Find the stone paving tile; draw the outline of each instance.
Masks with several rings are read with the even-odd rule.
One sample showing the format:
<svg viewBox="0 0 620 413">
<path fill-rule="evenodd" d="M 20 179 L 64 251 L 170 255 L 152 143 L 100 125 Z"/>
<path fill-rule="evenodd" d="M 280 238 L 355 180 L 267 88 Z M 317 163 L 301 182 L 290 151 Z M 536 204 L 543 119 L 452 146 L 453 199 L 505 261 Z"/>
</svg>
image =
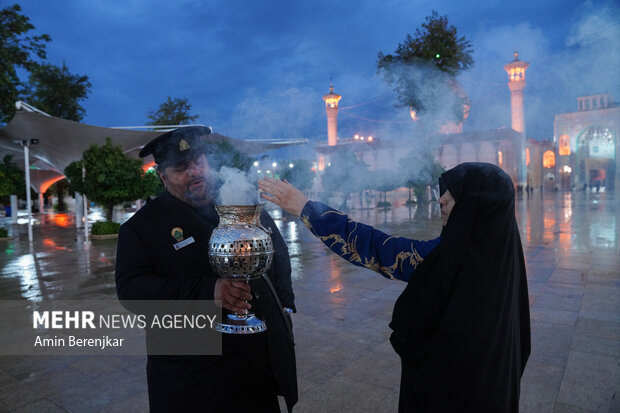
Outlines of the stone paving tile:
<svg viewBox="0 0 620 413">
<path fill-rule="evenodd" d="M 613 286 L 599 285 L 588 285 L 585 289 L 581 310 L 584 311 L 609 312 L 612 313 L 620 313 L 620 285 Z"/>
<path fill-rule="evenodd" d="M 0 387 L 2 387 L 9 384 L 16 383 L 18 380 L 6 372 L 2 370 L 0 370 Z"/>
<path fill-rule="evenodd" d="M 603 338 L 620 341 L 620 322 L 606 321 L 581 317 L 580 316 L 576 323 L 575 334 Z"/>
<path fill-rule="evenodd" d="M 586 353 L 571 351 L 565 369 L 564 375 L 558 396 L 558 402 L 584 409 L 588 409 L 599 412 L 610 412 L 615 398 L 620 397 L 620 371 L 617 358 Z"/>
<path fill-rule="evenodd" d="M 87 413 L 97 411 L 109 405 L 131 397 L 138 393 L 145 392 L 145 387 L 144 378 L 116 370 L 109 373 L 103 374 L 88 382 L 86 386 L 82 385 L 67 386 L 60 391 L 53 394 L 49 398 L 64 408 L 70 411 Z"/>
<path fill-rule="evenodd" d="M 373 352 L 369 352 L 341 372 L 342 376 L 357 382 L 365 383 L 391 389 L 398 388 L 400 383 L 401 371 L 401 363 L 399 358 L 396 354 L 392 354 L 391 357 L 387 355 Z"/>
<path fill-rule="evenodd" d="M 54 369 L 46 371 L 40 374 L 34 374 L 26 379 L 20 381 L 6 386 L 0 387 L 0 399 L 11 408 L 21 407 L 29 404 L 42 398 L 64 390 L 67 387 L 84 384 L 85 374 L 72 370 L 64 365 Z"/>
<path fill-rule="evenodd" d="M 48 399 L 42 399 L 27 405 L 14 410 L 14 413 L 66 413 L 69 412 Z"/>
<path fill-rule="evenodd" d="M 574 284 L 582 286 L 586 284 L 588 273 L 587 269 L 582 270 L 565 268 L 561 267 L 556 267 L 548 281 L 554 284 Z"/>
<path fill-rule="evenodd" d="M 533 321 L 531 327 L 532 343 L 532 351 L 529 360 L 560 366 L 565 366 L 572 343 L 572 335 L 575 327 L 561 324 Z"/>
<path fill-rule="evenodd" d="M 530 312 L 531 321 L 547 322 L 551 323 L 564 324 L 571 326 L 576 325 L 579 314 L 578 312 L 565 311 L 561 310 L 555 310 L 543 308 L 533 308 Z"/>
<path fill-rule="evenodd" d="M 584 287 L 579 285 L 565 284 L 552 284 L 548 283 L 542 290 L 537 298 L 537 300 L 532 307 L 534 309 L 544 309 L 561 310 L 575 312 L 579 312 L 584 292 Z"/>
<path fill-rule="evenodd" d="M 295 407 L 295 413 L 310 413 L 341 412 L 349 411 L 363 413 L 375 413 L 378 407 L 381 403 L 393 390 L 373 385 L 371 385 L 354 381 L 341 375 L 336 375 L 314 389 L 308 392 L 304 400 L 300 400 L 299 404 Z M 397 411 L 395 405 L 393 411 Z"/>
<path fill-rule="evenodd" d="M 597 410 L 587 409 L 565 404 L 560 402 L 556 402 L 555 407 L 553 411 L 553 413 L 593 413 Z M 609 411 L 612 412 L 614 411 Z"/>
<path fill-rule="evenodd" d="M 616 339 L 608 339 L 576 334 L 573 337 L 573 342 L 571 347 L 571 351 L 581 352 L 595 355 L 610 356 L 620 359 L 620 341 Z"/>
<path fill-rule="evenodd" d="M 523 374 L 520 401 L 520 413 L 540 413 L 553 412 L 557 394 L 559 390 L 563 373 L 563 366 L 560 366 L 538 362 L 530 359 Z"/>
<path fill-rule="evenodd" d="M 107 413 L 130 412 L 136 412 L 134 413 L 144 412 L 148 411 L 148 392 L 144 391 L 144 392 L 133 395 L 126 399 L 111 403 L 98 410 L 98 413 Z"/>
</svg>

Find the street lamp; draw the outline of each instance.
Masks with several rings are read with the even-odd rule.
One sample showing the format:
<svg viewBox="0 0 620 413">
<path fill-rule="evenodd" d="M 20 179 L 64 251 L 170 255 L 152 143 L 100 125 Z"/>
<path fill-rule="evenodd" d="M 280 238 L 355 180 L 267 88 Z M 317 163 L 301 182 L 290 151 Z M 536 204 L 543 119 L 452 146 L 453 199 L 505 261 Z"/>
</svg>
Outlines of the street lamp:
<svg viewBox="0 0 620 413">
<path fill-rule="evenodd" d="M 26 188 L 27 208 L 28 216 L 28 236 L 29 242 L 33 242 L 32 221 L 31 194 L 30 191 L 30 179 L 29 150 L 29 146 L 38 144 L 40 140 L 36 139 L 31 139 L 27 140 L 15 140 L 14 143 L 19 145 L 24 148 L 24 156 L 25 168 Z M 14 212 L 17 214 L 17 211 Z"/>
</svg>

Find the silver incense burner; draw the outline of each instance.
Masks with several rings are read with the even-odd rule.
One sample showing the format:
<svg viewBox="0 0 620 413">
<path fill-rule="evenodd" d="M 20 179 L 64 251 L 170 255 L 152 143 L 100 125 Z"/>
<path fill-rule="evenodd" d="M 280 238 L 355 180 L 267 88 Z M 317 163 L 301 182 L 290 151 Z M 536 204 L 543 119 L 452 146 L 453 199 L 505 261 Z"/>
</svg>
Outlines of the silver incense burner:
<svg viewBox="0 0 620 413">
<path fill-rule="evenodd" d="M 211 266 L 219 277 L 227 280 L 244 281 L 260 278 L 270 267 L 273 255 L 273 246 L 270 234 L 271 230 L 263 227 L 259 220 L 263 205 L 257 204 L 255 205 L 233 205 L 215 206 L 220 218 L 218 226 L 214 229 L 209 242 L 209 259 Z M 223 333 L 238 334 L 251 334 L 263 332 L 267 329 L 265 322 L 257 317 L 252 313 L 242 314 L 226 312 L 221 323 L 216 324 L 215 330 Z"/>
</svg>

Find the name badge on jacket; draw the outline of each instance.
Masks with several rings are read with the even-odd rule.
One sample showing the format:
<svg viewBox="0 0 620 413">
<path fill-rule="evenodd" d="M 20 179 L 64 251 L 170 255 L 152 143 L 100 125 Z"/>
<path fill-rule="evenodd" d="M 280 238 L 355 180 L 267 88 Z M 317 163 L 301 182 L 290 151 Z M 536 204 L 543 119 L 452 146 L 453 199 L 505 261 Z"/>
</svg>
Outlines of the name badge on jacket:
<svg viewBox="0 0 620 413">
<path fill-rule="evenodd" d="M 173 247 L 176 249 L 174 250 L 178 250 L 182 248 L 195 242 L 193 236 L 190 237 L 180 242 L 173 244 Z"/>
<path fill-rule="evenodd" d="M 176 241 L 178 241 L 177 243 L 173 244 L 174 250 L 178 250 L 182 248 L 195 242 L 193 236 L 188 237 L 190 238 L 184 239 L 183 235 L 183 231 L 180 227 L 176 227 L 172 229 L 171 234 Z"/>
</svg>

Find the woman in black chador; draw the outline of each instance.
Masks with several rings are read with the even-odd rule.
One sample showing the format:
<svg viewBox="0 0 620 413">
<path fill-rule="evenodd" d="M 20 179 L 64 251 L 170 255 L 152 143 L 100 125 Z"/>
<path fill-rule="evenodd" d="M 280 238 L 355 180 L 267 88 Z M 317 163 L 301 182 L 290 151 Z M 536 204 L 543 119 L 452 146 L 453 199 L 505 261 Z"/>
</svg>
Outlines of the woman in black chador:
<svg viewBox="0 0 620 413">
<path fill-rule="evenodd" d="M 405 280 L 408 284 L 396 302 L 390 327 L 393 331 L 390 340 L 402 363 L 401 386 L 399 412 L 518 412 L 520 380 L 530 352 L 530 324 L 526 272 L 520 237 L 515 218 L 514 187 L 510 177 L 497 166 L 484 163 L 464 163 L 442 174 L 440 184 L 443 230 L 436 240 L 422 241 L 390 236 L 369 226 L 352 221 L 345 215 L 322 204 L 311 201 L 288 183 L 269 179 L 258 182 L 264 198 L 279 205 L 289 212 L 300 216 L 305 225 L 335 252 L 352 263 L 372 269 L 389 278 Z"/>
</svg>

